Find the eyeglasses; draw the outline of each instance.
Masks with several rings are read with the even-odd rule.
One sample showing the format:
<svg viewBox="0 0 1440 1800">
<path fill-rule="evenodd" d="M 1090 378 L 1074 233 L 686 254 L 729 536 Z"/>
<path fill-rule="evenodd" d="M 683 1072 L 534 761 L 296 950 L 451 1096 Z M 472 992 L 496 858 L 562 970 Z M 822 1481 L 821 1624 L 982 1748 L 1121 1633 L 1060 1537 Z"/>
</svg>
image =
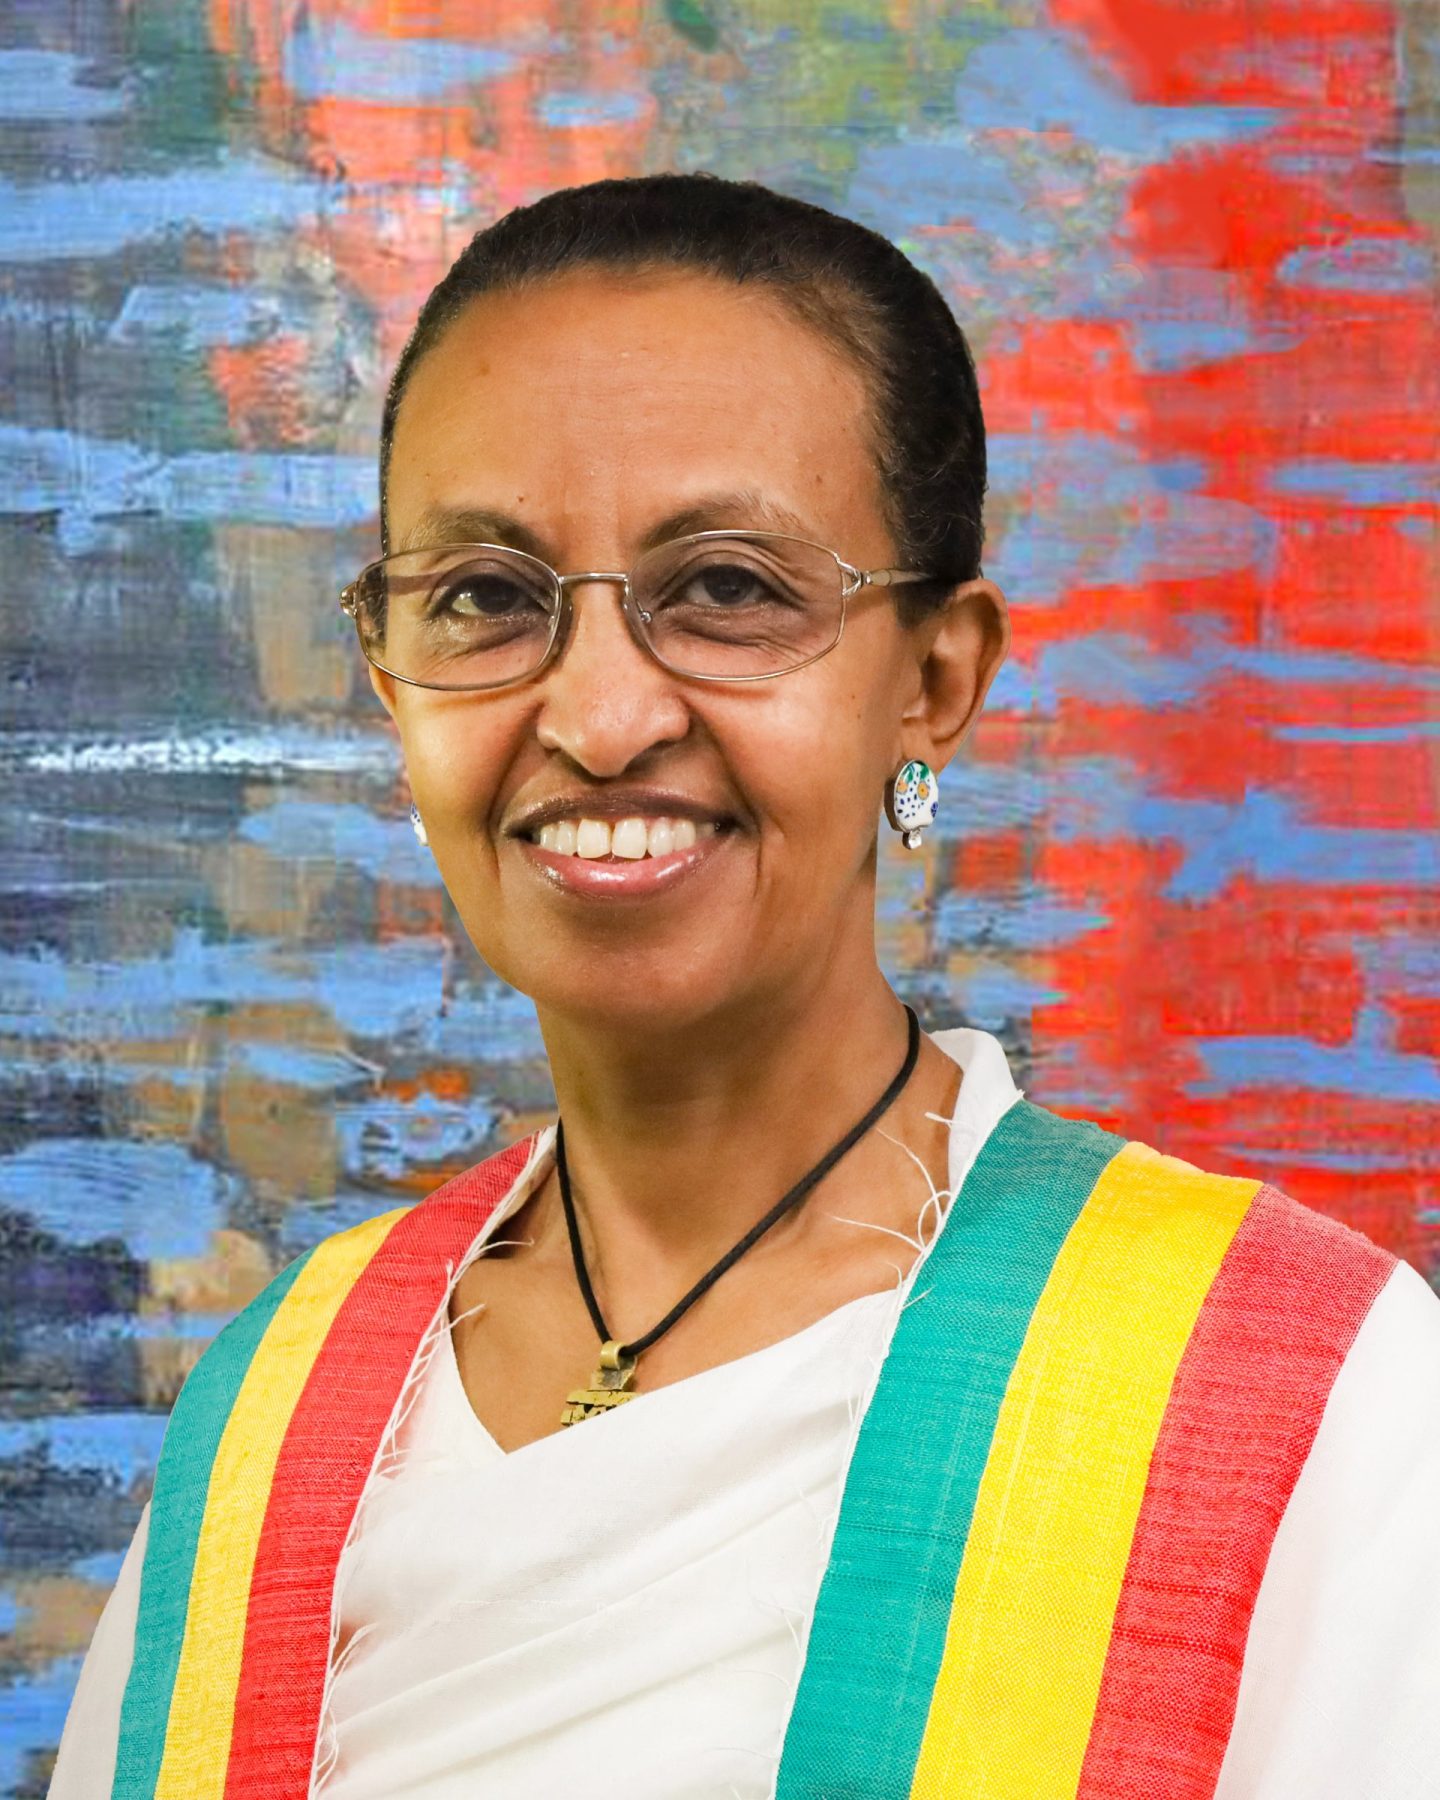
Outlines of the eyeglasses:
<svg viewBox="0 0 1440 1800">
<path fill-rule="evenodd" d="M 623 612 L 633 639 L 665 669 L 688 678 L 728 682 L 767 679 L 805 667 L 835 647 L 843 631 L 847 603 L 862 590 L 937 579 L 923 572 L 892 569 L 858 570 L 830 550 L 806 540 L 774 533 L 709 531 L 670 540 L 644 553 L 629 571 L 562 574 L 526 552 L 489 544 L 461 544 L 393 553 L 370 564 L 341 592 L 340 605 L 355 621 L 363 653 L 374 666 L 409 684 L 447 690 L 494 690 L 530 679 L 549 663 L 568 638 L 572 616 L 571 586 L 584 581 L 621 583 Z"/>
</svg>

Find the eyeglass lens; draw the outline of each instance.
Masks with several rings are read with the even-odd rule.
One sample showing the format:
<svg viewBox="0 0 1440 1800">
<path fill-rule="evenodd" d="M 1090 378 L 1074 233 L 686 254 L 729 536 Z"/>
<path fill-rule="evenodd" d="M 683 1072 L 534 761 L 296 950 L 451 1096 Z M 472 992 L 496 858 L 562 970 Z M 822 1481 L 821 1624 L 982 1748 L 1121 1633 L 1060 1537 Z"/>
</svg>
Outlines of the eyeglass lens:
<svg viewBox="0 0 1440 1800">
<path fill-rule="evenodd" d="M 834 556 L 817 546 L 776 535 L 674 540 L 644 555 L 630 572 L 636 627 L 659 660 L 677 673 L 733 679 L 784 672 L 824 652 L 838 637 L 843 610 L 843 574 Z M 397 553 L 370 567 L 357 585 L 356 617 L 366 656 L 401 678 L 436 687 L 481 687 L 522 679 L 542 665 L 555 631 L 560 597 L 544 565 L 503 549 L 462 546 Z"/>
</svg>

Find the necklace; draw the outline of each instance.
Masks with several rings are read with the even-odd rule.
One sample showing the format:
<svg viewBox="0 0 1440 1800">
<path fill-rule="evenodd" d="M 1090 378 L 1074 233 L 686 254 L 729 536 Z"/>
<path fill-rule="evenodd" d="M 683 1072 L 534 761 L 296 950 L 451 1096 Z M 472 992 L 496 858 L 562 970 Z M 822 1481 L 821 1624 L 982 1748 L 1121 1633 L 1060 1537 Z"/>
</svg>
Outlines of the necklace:
<svg viewBox="0 0 1440 1800">
<path fill-rule="evenodd" d="M 918 1058 L 921 1031 L 916 1013 L 906 1005 L 909 1029 L 907 1051 L 901 1068 L 878 1101 L 693 1287 L 654 1328 L 627 1346 L 615 1341 L 602 1315 L 586 1267 L 572 1195 L 564 1145 L 563 1122 L 556 1125 L 557 1173 L 577 1278 L 591 1318 L 601 1340 L 600 1360 L 589 1386 L 569 1393 L 560 1423 L 567 1427 L 638 1397 L 630 1387 L 638 1357 L 675 1324 L 698 1298 L 783 1216 L 800 1202 L 888 1109 L 908 1081 Z"/>
</svg>

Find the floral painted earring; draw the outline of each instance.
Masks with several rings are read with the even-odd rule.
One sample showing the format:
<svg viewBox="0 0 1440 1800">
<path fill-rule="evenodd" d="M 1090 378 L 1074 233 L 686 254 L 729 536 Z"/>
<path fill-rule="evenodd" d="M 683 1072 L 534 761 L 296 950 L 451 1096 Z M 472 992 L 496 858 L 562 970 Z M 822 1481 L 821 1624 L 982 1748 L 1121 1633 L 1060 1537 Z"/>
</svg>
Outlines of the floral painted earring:
<svg viewBox="0 0 1440 1800">
<path fill-rule="evenodd" d="M 412 800 L 410 808 L 410 818 L 415 835 L 421 846 L 428 846 L 428 837 L 425 826 L 416 806 Z"/>
<path fill-rule="evenodd" d="M 887 784 L 885 792 L 885 810 L 889 824 L 902 834 L 905 846 L 911 850 L 921 847 L 923 830 L 934 822 L 938 809 L 938 777 L 924 761 L 913 759 L 904 763 Z"/>
</svg>

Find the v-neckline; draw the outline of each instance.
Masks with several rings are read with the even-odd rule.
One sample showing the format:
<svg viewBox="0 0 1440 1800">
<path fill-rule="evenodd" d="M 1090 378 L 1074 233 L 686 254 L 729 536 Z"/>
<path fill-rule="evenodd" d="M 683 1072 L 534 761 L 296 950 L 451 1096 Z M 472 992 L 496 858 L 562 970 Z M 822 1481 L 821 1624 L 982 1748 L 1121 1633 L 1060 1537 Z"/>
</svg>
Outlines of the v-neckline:
<svg viewBox="0 0 1440 1800">
<path fill-rule="evenodd" d="M 928 1035 L 963 1070 L 956 1109 L 950 1121 L 950 1195 L 936 1230 L 904 1279 L 893 1289 L 874 1290 L 844 1303 L 785 1337 L 657 1388 L 637 1392 L 636 1400 L 612 1410 L 608 1423 L 620 1430 L 636 1430 L 635 1417 L 647 1418 L 668 1392 L 678 1392 L 682 1401 L 691 1398 L 695 1383 L 742 1373 L 758 1359 L 801 1348 L 864 1305 L 895 1304 L 897 1294 L 908 1294 L 934 1250 L 953 1210 L 963 1174 L 979 1149 L 979 1142 L 962 1145 L 985 1113 L 980 1142 L 1022 1091 L 1015 1087 L 1001 1045 L 988 1034 L 967 1027 Z M 455 1288 L 466 1270 L 482 1255 L 498 1228 L 518 1211 L 553 1165 L 555 1126 L 544 1127 L 531 1158 L 509 1194 L 484 1223 L 452 1279 L 436 1326 L 446 1341 L 433 1352 L 444 1360 L 442 1396 L 448 1412 L 458 1404 L 470 1424 L 464 1428 L 487 1457 L 507 1461 L 559 1440 L 573 1440 L 577 1427 L 560 1427 L 509 1451 L 503 1449 L 475 1410 L 463 1383 L 449 1312 Z M 985 1052 L 993 1045 L 994 1065 L 988 1083 L 970 1079 L 975 1063 L 992 1061 Z M 632 1420 L 630 1426 L 618 1426 L 615 1415 Z M 607 1422 L 591 1419 L 584 1424 L 603 1427 Z"/>
<path fill-rule="evenodd" d="M 807 1349 L 812 1339 L 836 1329 L 838 1321 L 849 1323 L 859 1309 L 896 1304 L 895 1291 L 877 1290 L 845 1302 L 800 1329 L 760 1347 L 650 1390 L 638 1390 L 634 1400 L 613 1410 L 602 1419 L 585 1420 L 584 1426 L 631 1431 L 641 1429 L 657 1407 L 676 1404 L 663 1397 L 677 1394 L 679 1403 L 694 1403 L 696 1383 L 742 1378 L 757 1361 Z M 453 1333 L 449 1327 L 448 1306 L 438 1326 L 447 1341 L 434 1352 L 442 1361 L 440 1397 L 445 1416 L 461 1411 L 469 1423 L 465 1428 L 486 1456 L 508 1462 L 557 1439 L 574 1442 L 583 1426 L 560 1427 L 511 1450 L 504 1450 L 475 1409 L 462 1379 Z M 556 1397 L 557 1417 L 564 1398 Z"/>
</svg>

